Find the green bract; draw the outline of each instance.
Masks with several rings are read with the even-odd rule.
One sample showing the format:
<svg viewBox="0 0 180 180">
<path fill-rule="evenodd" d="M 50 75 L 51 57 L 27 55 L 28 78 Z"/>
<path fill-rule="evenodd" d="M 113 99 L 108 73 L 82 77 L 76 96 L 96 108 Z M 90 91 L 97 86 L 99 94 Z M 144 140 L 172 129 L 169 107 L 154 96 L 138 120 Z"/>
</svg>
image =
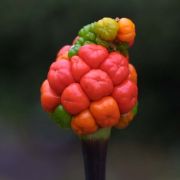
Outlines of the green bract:
<svg viewBox="0 0 180 180">
<path fill-rule="evenodd" d="M 57 106 L 57 107 L 53 113 L 51 113 L 51 117 L 60 127 L 65 128 L 70 128 L 71 126 L 71 120 L 72 118 L 70 114 L 64 109 L 62 105 L 61 105 Z"/>
</svg>

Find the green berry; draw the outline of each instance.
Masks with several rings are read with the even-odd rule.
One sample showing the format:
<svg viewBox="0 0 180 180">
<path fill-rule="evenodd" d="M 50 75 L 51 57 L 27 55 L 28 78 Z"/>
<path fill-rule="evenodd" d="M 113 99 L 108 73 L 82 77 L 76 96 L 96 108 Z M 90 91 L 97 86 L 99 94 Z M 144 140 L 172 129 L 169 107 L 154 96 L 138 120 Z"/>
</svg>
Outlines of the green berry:
<svg viewBox="0 0 180 180">
<path fill-rule="evenodd" d="M 90 26 L 90 31 L 93 32 L 94 32 L 95 23 L 97 23 L 95 22 L 93 23 L 91 23 Z"/>
<path fill-rule="evenodd" d="M 74 47 L 73 47 L 76 52 L 76 55 L 78 51 L 81 46 L 82 45 L 76 44 L 75 43 Z"/>
<path fill-rule="evenodd" d="M 96 41 L 95 39 L 96 44 L 101 45 L 107 48 L 109 48 L 109 43 L 106 41 L 105 41 L 98 37 L 96 37 Z"/>
<path fill-rule="evenodd" d="M 116 37 L 119 27 L 118 24 L 115 19 L 109 18 L 104 18 L 95 23 L 94 28 L 95 33 L 102 39 L 108 41 L 113 41 Z"/>
<path fill-rule="evenodd" d="M 94 42 L 90 41 L 85 41 L 83 45 L 92 44 L 94 44 Z"/>
<path fill-rule="evenodd" d="M 53 113 L 51 113 L 51 117 L 60 127 L 65 128 L 70 128 L 71 126 L 71 120 L 72 118 L 70 114 L 64 109 L 62 105 L 61 105 L 57 106 L 57 107 Z"/>
<path fill-rule="evenodd" d="M 132 111 L 135 117 L 136 113 L 137 115 L 138 109 L 138 102 L 137 102 Z"/>
<path fill-rule="evenodd" d="M 74 45 L 70 48 L 70 49 L 68 53 L 69 58 L 70 58 L 75 55 L 76 55 L 78 51 L 81 46 L 80 44 L 76 44 Z"/>
<path fill-rule="evenodd" d="M 78 34 L 79 36 L 84 37 L 84 35 L 88 32 L 90 32 L 91 26 L 90 24 L 89 24 L 85 26 L 81 29 L 80 30 Z"/>
<path fill-rule="evenodd" d="M 79 37 L 77 41 L 76 40 L 76 44 L 83 45 L 84 41 L 85 41 L 83 37 Z"/>
<path fill-rule="evenodd" d="M 75 49 L 71 48 L 68 53 L 68 57 L 70 58 L 75 55 L 76 55 L 77 51 L 76 53 Z"/>
<path fill-rule="evenodd" d="M 94 25 L 90 24 L 85 26 L 79 31 L 78 35 L 83 38 L 87 40 L 94 41 L 96 37 L 94 33 L 92 32 L 91 31 L 93 26 Z"/>
<path fill-rule="evenodd" d="M 95 41 L 96 36 L 95 35 L 95 34 L 91 32 L 87 32 L 84 36 L 84 37 L 86 40 Z"/>
</svg>

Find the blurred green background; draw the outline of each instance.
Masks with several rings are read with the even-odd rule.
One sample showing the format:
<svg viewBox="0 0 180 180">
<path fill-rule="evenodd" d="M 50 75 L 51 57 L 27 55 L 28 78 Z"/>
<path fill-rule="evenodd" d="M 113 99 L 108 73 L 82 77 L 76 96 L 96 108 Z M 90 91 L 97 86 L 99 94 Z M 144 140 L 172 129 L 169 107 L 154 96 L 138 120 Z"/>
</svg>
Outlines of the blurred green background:
<svg viewBox="0 0 180 180">
<path fill-rule="evenodd" d="M 41 109 L 39 99 L 40 94 L 39 91 L 40 85 L 46 77 L 49 66 L 52 63 L 59 48 L 66 44 L 70 44 L 82 26 L 106 16 L 113 17 L 129 17 L 136 23 L 137 37 L 134 47 L 130 51 L 131 60 L 137 69 L 139 77 L 139 113 L 130 127 L 124 130 L 113 130 L 108 152 L 107 163 L 107 180 L 180 180 L 180 118 L 179 114 L 180 102 L 179 50 L 180 38 L 180 0 L 153 0 L 149 1 L 141 0 L 126 0 L 122 1 L 116 0 L 103 1 L 71 0 L 1 0 L 0 5 L 0 115 L 0 180 L 72 180 L 74 179 L 83 180 L 84 176 L 83 165 L 80 142 L 78 138 L 70 131 L 60 129 L 51 121 L 46 113 Z"/>
</svg>

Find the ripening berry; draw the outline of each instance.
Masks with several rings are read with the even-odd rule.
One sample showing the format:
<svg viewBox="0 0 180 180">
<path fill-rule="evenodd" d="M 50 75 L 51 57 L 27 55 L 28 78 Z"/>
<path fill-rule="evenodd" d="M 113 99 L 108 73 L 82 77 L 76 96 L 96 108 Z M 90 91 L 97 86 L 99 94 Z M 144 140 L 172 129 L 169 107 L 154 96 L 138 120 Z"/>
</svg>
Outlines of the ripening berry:
<svg viewBox="0 0 180 180">
<path fill-rule="evenodd" d="M 95 23 L 94 28 L 95 33 L 102 39 L 105 40 L 109 41 L 113 41 L 115 38 L 117 34 L 119 28 L 118 24 L 115 19 L 109 18 L 104 18 Z"/>
</svg>

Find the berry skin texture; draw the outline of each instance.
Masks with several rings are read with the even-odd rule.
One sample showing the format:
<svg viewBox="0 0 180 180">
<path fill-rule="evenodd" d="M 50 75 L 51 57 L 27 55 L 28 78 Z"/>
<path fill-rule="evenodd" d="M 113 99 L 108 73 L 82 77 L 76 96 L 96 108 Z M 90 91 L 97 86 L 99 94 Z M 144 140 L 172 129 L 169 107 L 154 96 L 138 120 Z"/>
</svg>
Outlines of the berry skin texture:
<svg viewBox="0 0 180 180">
<path fill-rule="evenodd" d="M 89 24 L 85 26 L 79 31 L 78 35 L 86 41 L 94 41 L 96 37 L 96 36 L 93 31 L 94 27 L 94 24 L 93 26 L 94 23 L 91 24 Z"/>
<path fill-rule="evenodd" d="M 93 44 L 89 44 L 85 45 L 81 47 L 80 48 L 78 52 L 78 56 L 83 59 L 85 63 L 89 65 L 90 67 L 96 69 L 94 68 L 98 68 L 103 61 L 107 58 L 108 54 L 108 50 L 104 47 L 99 45 Z"/>
<path fill-rule="evenodd" d="M 96 101 L 92 102 L 90 105 L 90 111 L 95 119 L 98 125 L 102 127 L 111 127 L 117 124 L 119 120 L 120 116 L 120 112 L 117 104 L 113 97 L 109 96 L 108 96 Z"/>
<path fill-rule="evenodd" d="M 129 64 L 129 74 L 128 79 L 135 83 L 136 85 L 137 83 L 137 73 L 135 67 L 131 64 Z"/>
<path fill-rule="evenodd" d="M 82 76 L 88 72 L 90 71 L 90 67 L 78 56 L 73 56 L 71 59 L 71 69 L 73 77 L 76 82 L 79 82 Z"/>
<path fill-rule="evenodd" d="M 46 80 L 48 79 L 44 80 L 40 88 L 40 92 L 41 94 L 46 92 L 50 92 L 50 91 L 55 94 L 51 88 L 50 88 L 48 80 Z"/>
<path fill-rule="evenodd" d="M 48 73 L 48 80 L 51 87 L 59 96 L 67 86 L 74 82 L 74 80 L 71 71 L 71 65 L 69 61 L 65 60 L 61 60 L 53 63 L 52 64 Z"/>
<path fill-rule="evenodd" d="M 122 114 L 118 123 L 118 125 L 117 123 L 115 127 L 119 129 L 123 129 L 127 127 L 128 127 L 129 123 L 133 120 L 134 116 L 132 112 L 132 111 L 129 112 L 125 114 Z"/>
<path fill-rule="evenodd" d="M 77 114 L 84 110 L 88 108 L 90 103 L 88 98 L 84 92 L 83 91 L 81 87 L 78 83 L 73 83 L 64 89 L 64 90 L 61 97 L 61 103 L 64 107 L 67 112 L 73 115 Z"/>
<path fill-rule="evenodd" d="M 81 86 L 83 89 L 85 93 L 86 93 L 90 100 L 97 100 L 105 96 L 107 96 L 111 94 L 113 90 L 113 85 L 111 80 L 107 74 L 101 70 L 97 69 L 96 70 L 92 70 L 90 71 L 82 77 L 80 82 Z"/>
<path fill-rule="evenodd" d="M 73 117 L 73 118 L 71 122 L 71 126 L 75 133 L 79 135 L 84 135 L 92 133 L 97 131 L 98 127 L 95 121 L 95 120 L 89 110 L 85 110 L 83 111 L 79 114 Z"/>
<path fill-rule="evenodd" d="M 126 113 L 132 110 L 132 109 L 135 105 L 137 103 L 138 89 L 136 84 L 129 80 L 127 80 L 121 84 L 120 85 L 115 87 L 113 91 L 112 95 L 117 102 L 120 110 L 121 114 Z"/>
<path fill-rule="evenodd" d="M 68 53 L 68 52 L 71 47 L 70 45 L 66 45 L 62 47 L 57 54 L 56 61 L 59 60 L 65 59 L 69 60 Z"/>
<path fill-rule="evenodd" d="M 40 91 L 41 91 L 41 104 L 43 108 L 44 111 L 48 112 L 52 112 L 56 107 L 56 106 L 60 104 L 60 97 L 55 94 L 55 92 L 50 88 L 48 80 L 45 80 L 42 84 Z"/>
<path fill-rule="evenodd" d="M 112 52 L 112 54 L 111 52 L 105 61 L 104 61 L 100 67 L 100 68 L 108 74 L 112 81 L 114 85 L 117 85 L 121 83 L 126 79 L 127 79 L 129 73 L 128 64 L 128 59 L 124 56 L 121 54 L 117 52 Z"/>
<path fill-rule="evenodd" d="M 71 47 L 70 45 L 66 45 L 64 46 L 58 51 L 57 56 L 57 57 L 63 55 L 63 54 L 68 52 Z"/>
<path fill-rule="evenodd" d="M 119 29 L 117 36 L 118 39 L 123 42 L 127 42 L 131 47 L 134 41 L 134 39 L 136 35 L 135 30 L 135 26 L 134 24 L 130 19 L 126 18 L 122 18 L 118 21 Z"/>
<path fill-rule="evenodd" d="M 40 90 L 41 94 L 40 99 L 42 107 L 59 126 L 63 128 L 72 128 L 72 130 L 84 140 L 98 137 L 100 139 L 110 133 L 110 129 L 114 127 L 121 129 L 125 128 L 130 124 L 137 112 L 138 108 L 138 100 L 137 73 L 135 68 L 129 61 L 129 51 L 135 40 L 136 32 L 135 25 L 129 18 L 112 18 L 106 17 L 85 26 L 80 29 L 76 37 L 70 45 L 63 46 L 57 53 L 49 69 L 46 80 L 42 84 Z"/>
<path fill-rule="evenodd" d="M 110 18 L 104 18 L 95 23 L 94 30 L 97 35 L 102 39 L 108 41 L 113 41 L 115 38 L 117 34 L 119 28 L 118 24 L 114 19 Z"/>
<path fill-rule="evenodd" d="M 119 129 L 123 129 L 127 127 L 131 122 L 137 113 L 138 109 L 138 102 L 133 108 L 132 110 L 127 113 L 123 114 L 122 113 L 119 121 L 118 124 L 115 125 L 115 127 Z"/>
</svg>

